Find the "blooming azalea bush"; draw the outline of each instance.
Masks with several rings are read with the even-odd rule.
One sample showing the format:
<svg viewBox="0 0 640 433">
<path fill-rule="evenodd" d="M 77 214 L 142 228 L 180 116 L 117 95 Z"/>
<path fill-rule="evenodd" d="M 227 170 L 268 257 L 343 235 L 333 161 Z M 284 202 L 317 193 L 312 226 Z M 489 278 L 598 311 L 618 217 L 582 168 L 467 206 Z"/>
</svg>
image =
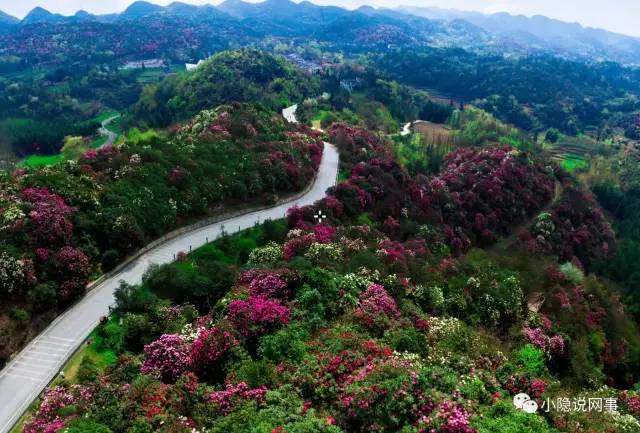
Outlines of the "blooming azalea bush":
<svg viewBox="0 0 640 433">
<path fill-rule="evenodd" d="M 144 347 L 144 353 L 145 359 L 141 369 L 142 373 L 158 374 L 161 379 L 168 382 L 173 382 L 185 372 L 190 365 L 191 361 L 190 356 L 190 348 L 181 335 L 174 335 L 166 334 L 161 336 L 158 340 Z"/>
<path fill-rule="evenodd" d="M 391 298 L 383 286 L 376 284 L 371 284 L 365 291 L 361 293 L 355 315 L 366 327 L 374 329 L 386 328 L 393 320 L 397 320 L 400 316 L 395 300 Z"/>
<path fill-rule="evenodd" d="M 230 303 L 228 308 L 229 320 L 240 334 L 246 337 L 254 337 L 259 336 L 276 329 L 288 323 L 290 316 L 290 310 L 276 301 L 261 297 L 253 296 L 246 300 L 235 300 Z"/>
</svg>

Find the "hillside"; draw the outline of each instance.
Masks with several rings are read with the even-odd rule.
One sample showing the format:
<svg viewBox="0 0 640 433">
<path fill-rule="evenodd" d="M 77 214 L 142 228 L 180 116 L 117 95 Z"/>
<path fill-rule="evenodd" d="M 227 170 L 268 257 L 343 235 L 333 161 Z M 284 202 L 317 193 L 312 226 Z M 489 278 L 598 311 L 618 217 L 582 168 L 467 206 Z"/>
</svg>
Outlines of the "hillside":
<svg viewBox="0 0 640 433">
<path fill-rule="evenodd" d="M 389 142 L 365 130 L 334 123 L 327 138 L 338 145 L 348 178 L 312 207 L 290 209 L 285 228 L 279 221 L 217 242 L 150 273 L 141 286 L 120 288 L 116 311 L 94 333 L 90 347 L 75 375 L 44 394 L 42 405 L 24 425 L 28 433 L 54 425 L 85 431 L 236 432 L 340 432 L 537 433 L 575 432 L 574 424 L 591 431 L 628 431 L 625 426 L 636 425 L 638 393 L 624 390 L 638 380 L 640 342 L 636 326 L 617 299 L 595 275 L 585 276 L 580 266 L 608 253 L 600 247 L 612 239 L 598 207 L 561 170 L 549 172 L 545 158 L 505 146 L 460 149 L 448 155 L 438 176 L 411 176 L 393 160 Z M 527 392 L 536 408 L 562 397 L 617 399 L 619 413 L 596 416 L 576 411 L 567 425 L 567 414 L 559 411 L 524 413 L 513 406 L 513 395 Z M 504 252 L 487 248 L 519 224 L 547 208 L 532 229 L 552 242 L 565 237 L 561 264 L 545 253 L 534 253 L 529 241 L 519 241 Z M 235 254 L 236 246 L 259 239 L 259 245 L 242 258 Z M 568 241 L 579 227 L 593 249 Z M 556 183 L 566 191 L 560 203 L 551 202 Z M 201 287 L 207 287 L 207 300 L 203 303 Z"/>
<path fill-rule="evenodd" d="M 66 161 L 45 169 L 19 169 L 10 174 L 3 171 L 0 177 L 1 190 L 0 197 L 0 298 L 3 306 L 0 310 L 0 362 L 4 362 L 39 330 L 84 293 L 85 285 L 102 272 L 110 270 L 131 253 L 167 232 L 193 220 L 251 204 L 273 203 L 279 196 L 299 192 L 312 180 L 322 153 L 322 142 L 306 129 L 289 126 L 281 116 L 257 106 L 236 104 L 203 111 L 167 132 L 132 130 L 122 144 L 87 151 L 76 160 Z"/>
<path fill-rule="evenodd" d="M 279 110 L 297 101 L 320 94 L 318 83 L 283 60 L 261 51 L 253 50 L 239 50 L 220 53 L 207 60 L 193 72 L 176 77 L 169 77 L 154 87 L 146 88 L 132 111 L 135 121 L 154 126 L 166 126 L 174 121 L 183 119 L 204 108 L 232 102 L 259 102 L 272 109 Z"/>
</svg>

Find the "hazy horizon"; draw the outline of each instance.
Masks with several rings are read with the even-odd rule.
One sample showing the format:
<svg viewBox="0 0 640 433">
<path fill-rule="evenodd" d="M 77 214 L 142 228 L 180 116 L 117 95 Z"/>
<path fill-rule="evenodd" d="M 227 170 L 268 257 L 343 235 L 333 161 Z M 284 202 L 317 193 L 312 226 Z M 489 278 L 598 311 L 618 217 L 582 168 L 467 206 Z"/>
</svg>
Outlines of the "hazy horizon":
<svg viewBox="0 0 640 433">
<path fill-rule="evenodd" d="M 482 12 L 488 14 L 500 12 L 529 16 L 542 15 L 568 22 L 577 22 L 586 27 L 599 28 L 640 38 L 640 32 L 635 17 L 640 16 L 640 2 L 636 3 L 626 0 L 611 0 L 605 4 L 599 0 L 567 0 L 560 2 L 553 0 L 433 0 L 426 1 L 413 0 L 403 0 L 400 5 L 407 6 L 434 7 Z M 87 0 L 25 0 L 19 3 L 12 0 L 0 0 L 0 10 L 21 19 L 35 7 L 40 6 L 54 13 L 60 13 L 64 15 L 71 15 L 81 9 L 95 14 L 120 13 L 136 0 L 109 0 L 88 4 Z M 314 0 L 311 2 L 320 5 L 333 5 L 351 9 L 366 5 L 377 7 L 394 7 L 399 6 L 396 0 Z M 222 0 L 180 0 L 186 3 L 199 5 L 208 4 L 218 5 Z M 161 5 L 170 4 L 175 0 L 157 0 L 149 2 Z M 261 2 L 256 0 L 245 0 L 255 3 Z"/>
</svg>

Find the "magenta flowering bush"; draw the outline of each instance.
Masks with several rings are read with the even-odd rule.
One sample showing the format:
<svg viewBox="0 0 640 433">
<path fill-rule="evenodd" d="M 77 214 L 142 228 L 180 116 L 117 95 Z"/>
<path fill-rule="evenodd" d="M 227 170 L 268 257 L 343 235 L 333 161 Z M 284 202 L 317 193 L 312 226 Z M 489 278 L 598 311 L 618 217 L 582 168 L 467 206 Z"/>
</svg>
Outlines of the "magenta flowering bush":
<svg viewBox="0 0 640 433">
<path fill-rule="evenodd" d="M 318 224 L 313 227 L 313 233 L 315 242 L 322 243 L 331 243 L 335 238 L 336 232 L 336 228 L 326 225 L 322 224 Z"/>
<path fill-rule="evenodd" d="M 445 401 L 440 404 L 436 410 L 435 417 L 441 425 L 437 431 L 439 433 L 476 433 L 475 429 L 471 427 L 468 413 L 461 407 L 450 401 Z"/>
<path fill-rule="evenodd" d="M 182 336 L 174 334 L 164 334 L 157 340 L 149 344 L 144 347 L 144 361 L 141 367 L 141 373 L 158 375 L 164 382 L 173 383 L 187 370 L 191 363 L 190 352 L 190 347 L 184 340 Z"/>
<path fill-rule="evenodd" d="M 248 400 L 252 400 L 261 405 L 263 405 L 265 401 L 265 396 L 268 390 L 266 387 L 250 388 L 246 383 L 242 382 L 237 384 L 226 383 L 223 390 L 214 392 L 210 394 L 209 399 L 213 404 L 217 410 L 226 415 L 233 411 L 240 404 Z"/>
<path fill-rule="evenodd" d="M 56 266 L 63 275 L 69 277 L 83 279 L 89 276 L 91 271 L 91 265 L 89 259 L 85 253 L 71 246 L 65 246 L 55 253 L 54 260 Z"/>
<path fill-rule="evenodd" d="M 290 295 L 287 282 L 280 276 L 275 273 L 267 272 L 254 278 L 249 285 L 251 297 L 282 299 L 287 299 Z"/>
<path fill-rule="evenodd" d="M 26 202 L 30 204 L 29 218 L 31 226 L 31 234 L 36 242 L 49 244 L 66 243 L 71 239 L 73 232 L 73 225 L 69 218 L 75 211 L 69 206 L 65 202 L 59 195 L 52 193 L 46 188 L 27 188 L 22 191 L 22 197 Z"/>
<path fill-rule="evenodd" d="M 378 284 L 372 284 L 363 292 L 359 295 L 359 302 L 356 310 L 355 315 L 367 328 L 386 328 L 392 320 L 396 320 L 401 316 L 395 301 L 387 292 L 384 287 Z"/>
<path fill-rule="evenodd" d="M 260 297 L 253 296 L 246 300 L 235 300 L 230 303 L 228 309 L 228 316 L 230 321 L 238 332 L 246 337 L 254 337 L 259 336 L 285 325 L 289 322 L 290 314 L 290 310 L 276 301 Z"/>
</svg>

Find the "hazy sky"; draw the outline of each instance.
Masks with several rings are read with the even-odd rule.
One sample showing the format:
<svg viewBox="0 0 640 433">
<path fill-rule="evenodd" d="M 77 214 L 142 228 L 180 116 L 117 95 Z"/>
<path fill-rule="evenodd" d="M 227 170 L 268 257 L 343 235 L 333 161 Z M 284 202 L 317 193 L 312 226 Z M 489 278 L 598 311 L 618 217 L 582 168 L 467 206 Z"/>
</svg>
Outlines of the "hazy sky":
<svg viewBox="0 0 640 433">
<path fill-rule="evenodd" d="M 354 8 L 365 4 L 392 7 L 400 4 L 422 6 L 435 6 L 468 10 L 475 10 L 488 13 L 504 11 L 516 14 L 534 15 L 539 14 L 572 22 L 576 21 L 587 26 L 603 28 L 614 31 L 640 37 L 640 27 L 638 23 L 640 16 L 640 1 L 636 0 L 311 0 L 318 4 L 332 4 L 350 8 Z M 36 6 L 41 6 L 51 11 L 69 15 L 80 9 L 95 13 L 104 13 L 121 11 L 134 0 L 0 0 L 0 10 L 21 18 L 31 9 Z M 188 3 L 197 4 L 211 3 L 216 5 L 221 0 L 181 0 Z M 159 4 L 167 4 L 174 0 L 150 0 Z"/>
</svg>

